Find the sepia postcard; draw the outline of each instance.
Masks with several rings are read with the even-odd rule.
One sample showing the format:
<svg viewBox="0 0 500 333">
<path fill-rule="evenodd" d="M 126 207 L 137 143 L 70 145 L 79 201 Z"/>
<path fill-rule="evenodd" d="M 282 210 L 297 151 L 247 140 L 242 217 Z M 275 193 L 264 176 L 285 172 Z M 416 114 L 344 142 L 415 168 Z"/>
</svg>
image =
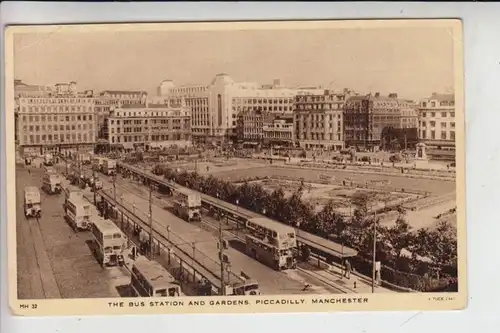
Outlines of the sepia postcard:
<svg viewBox="0 0 500 333">
<path fill-rule="evenodd" d="M 6 114 L 9 301 L 12 313 L 20 316 L 131 314 L 303 312 L 390 310 L 453 310 L 467 307 L 466 259 L 464 107 L 462 26 L 460 20 L 386 20 L 218 22 L 44 26 L 11 26 L 6 29 Z"/>
</svg>

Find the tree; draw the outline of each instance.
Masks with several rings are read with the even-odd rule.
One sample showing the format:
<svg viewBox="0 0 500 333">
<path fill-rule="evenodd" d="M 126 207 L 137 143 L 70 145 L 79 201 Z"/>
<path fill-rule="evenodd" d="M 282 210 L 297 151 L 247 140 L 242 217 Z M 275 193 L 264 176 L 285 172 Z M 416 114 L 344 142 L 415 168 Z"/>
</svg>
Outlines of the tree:
<svg viewBox="0 0 500 333">
<path fill-rule="evenodd" d="M 411 227 L 406 220 L 404 216 L 404 211 L 398 208 L 399 215 L 396 220 L 394 225 L 386 230 L 386 235 L 387 239 L 391 246 L 397 258 L 399 258 L 403 249 L 407 249 L 411 247 L 411 246 L 414 241 L 414 237 L 412 237 Z"/>
<path fill-rule="evenodd" d="M 314 220 L 315 222 L 313 228 L 315 234 L 325 237 L 329 237 L 330 235 L 339 236 L 335 234 L 338 229 L 337 224 L 343 224 L 343 217 L 336 211 L 332 199 L 324 207 L 321 211 L 317 213 Z"/>
<path fill-rule="evenodd" d="M 431 250 L 429 254 L 433 262 L 438 265 L 439 270 L 445 265 L 452 265 L 456 263 L 457 257 L 457 245 L 456 230 L 449 222 L 445 221 L 440 221 L 435 229 L 430 232 L 431 243 L 430 244 Z"/>
</svg>

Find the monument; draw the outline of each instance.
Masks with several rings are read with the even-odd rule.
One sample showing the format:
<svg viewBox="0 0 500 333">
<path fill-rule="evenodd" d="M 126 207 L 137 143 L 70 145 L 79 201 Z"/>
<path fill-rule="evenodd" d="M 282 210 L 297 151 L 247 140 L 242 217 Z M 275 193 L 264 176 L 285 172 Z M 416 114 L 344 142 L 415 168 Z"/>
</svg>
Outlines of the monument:
<svg viewBox="0 0 500 333">
<path fill-rule="evenodd" d="M 428 160 L 428 158 L 426 152 L 426 145 L 423 143 L 418 143 L 416 146 L 416 150 L 415 159 L 418 160 Z"/>
</svg>

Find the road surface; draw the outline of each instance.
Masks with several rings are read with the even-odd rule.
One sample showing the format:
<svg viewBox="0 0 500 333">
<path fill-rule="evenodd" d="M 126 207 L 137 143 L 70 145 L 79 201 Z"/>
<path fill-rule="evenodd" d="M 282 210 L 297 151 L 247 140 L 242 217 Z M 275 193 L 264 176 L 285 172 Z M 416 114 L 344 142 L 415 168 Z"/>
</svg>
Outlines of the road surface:
<svg viewBox="0 0 500 333">
<path fill-rule="evenodd" d="M 41 186 L 42 169 L 31 169 L 31 174 L 24 168 L 16 169 L 17 207 L 17 251 L 18 299 L 76 298 L 119 297 L 131 280 L 124 268 L 115 267 L 104 269 L 99 265 L 87 244 L 93 238 L 89 232 L 76 232 L 65 222 L 63 209 L 64 195 L 48 195 L 41 191 L 42 203 L 42 217 L 38 220 L 25 218 L 23 208 L 23 191 L 26 186 Z"/>
</svg>

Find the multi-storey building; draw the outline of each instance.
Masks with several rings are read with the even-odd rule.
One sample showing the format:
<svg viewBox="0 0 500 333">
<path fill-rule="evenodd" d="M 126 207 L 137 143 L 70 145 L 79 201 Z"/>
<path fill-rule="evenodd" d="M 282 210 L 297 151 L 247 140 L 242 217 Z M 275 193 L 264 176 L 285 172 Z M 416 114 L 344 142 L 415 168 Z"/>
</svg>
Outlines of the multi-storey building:
<svg viewBox="0 0 500 333">
<path fill-rule="evenodd" d="M 264 142 L 273 145 L 280 145 L 288 147 L 294 147 L 294 118 L 292 114 L 288 114 L 286 115 L 277 116 L 273 115 L 269 115 L 265 117 L 262 130 Z"/>
<path fill-rule="evenodd" d="M 341 93 L 336 93 L 325 89 L 322 94 L 303 94 L 295 96 L 295 112 L 294 116 L 295 128 L 295 140 L 302 148 L 322 148 L 336 150 L 342 149 L 344 145 L 343 122 L 343 117 L 344 103 L 351 93 L 346 89 Z"/>
<path fill-rule="evenodd" d="M 381 145 L 381 143 L 384 133 L 390 133 L 390 129 L 400 129 L 402 124 L 400 102 L 397 98 L 397 94 L 391 94 L 387 97 L 377 93 L 374 95 L 370 94 L 363 96 L 354 96 L 347 99 L 344 111 L 344 133 L 346 146 L 362 147 L 371 150 Z"/>
<path fill-rule="evenodd" d="M 262 141 L 263 137 L 263 112 L 259 109 L 254 110 L 247 110 L 243 111 L 238 114 L 237 123 L 237 140 L 240 142 L 244 142 L 248 144 L 258 144 Z"/>
<path fill-rule="evenodd" d="M 441 94 L 433 93 L 431 97 L 421 100 L 419 104 L 419 137 L 420 141 L 433 148 L 455 150 L 455 101 L 454 94 Z"/>
<path fill-rule="evenodd" d="M 100 93 L 95 102 L 96 116 L 97 136 L 100 140 L 105 138 L 107 129 L 106 130 L 107 123 L 106 121 L 112 108 L 120 107 L 122 105 L 143 105 L 148 94 L 144 91 L 129 91 L 107 90 L 100 92 Z"/>
<path fill-rule="evenodd" d="M 195 141 L 200 142 L 208 141 L 215 142 L 237 140 L 237 119 L 240 112 L 258 108 L 264 113 L 273 113 L 280 114 L 293 112 L 294 97 L 298 92 L 303 90 L 307 91 L 312 89 L 302 89 L 298 88 L 290 89 L 281 87 L 279 80 L 275 80 L 272 85 L 260 85 L 253 83 L 236 83 L 226 74 L 218 74 L 209 85 L 202 85 L 175 87 L 174 83 L 169 80 L 163 81 L 158 90 L 160 94 L 186 98 L 186 105 L 192 108 L 192 128 Z"/>
<path fill-rule="evenodd" d="M 203 85 L 196 85 L 176 87 L 172 80 L 168 80 L 163 81 L 158 89 L 158 95 L 161 97 L 166 97 L 170 96 L 184 99 L 186 106 L 191 109 L 191 126 L 193 141 L 196 142 L 208 142 L 210 137 L 214 137 L 214 119 L 210 116 L 209 109 L 209 98 L 210 94 L 209 90 L 209 86 Z"/>
<path fill-rule="evenodd" d="M 91 150 L 95 141 L 95 118 L 94 99 L 86 97 L 67 95 L 69 96 L 58 95 L 54 96 L 34 97 L 22 97 L 18 98 L 18 136 L 20 149 L 22 153 L 29 153 L 42 154 L 48 151 L 75 151 L 78 149 L 87 150 Z"/>
<path fill-rule="evenodd" d="M 406 100 L 400 99 L 402 100 L 398 100 L 401 115 L 400 122 L 400 128 L 418 128 L 418 117 L 417 106 L 415 102 L 410 100 Z"/>
<path fill-rule="evenodd" d="M 179 98 L 169 98 L 160 103 L 156 101 L 151 102 L 146 100 L 142 105 L 125 104 L 118 108 L 113 109 L 107 119 L 107 138 L 111 144 L 120 144 L 127 150 L 131 150 L 140 147 L 145 149 L 161 147 L 167 147 L 174 144 L 177 145 L 186 146 L 191 144 L 190 116 L 191 112 L 189 108 L 185 106 L 185 101 Z"/>
</svg>

